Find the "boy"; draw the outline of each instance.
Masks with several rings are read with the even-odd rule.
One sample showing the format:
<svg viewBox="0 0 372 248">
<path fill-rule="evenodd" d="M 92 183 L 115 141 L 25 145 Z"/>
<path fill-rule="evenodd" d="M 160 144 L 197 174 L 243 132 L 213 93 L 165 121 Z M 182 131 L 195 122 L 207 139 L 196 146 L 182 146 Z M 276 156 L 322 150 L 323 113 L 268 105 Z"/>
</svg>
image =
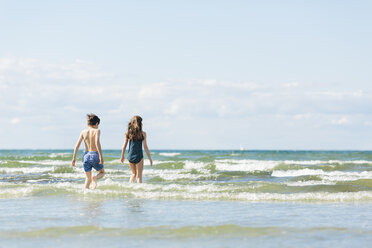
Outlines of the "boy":
<svg viewBox="0 0 372 248">
<path fill-rule="evenodd" d="M 80 135 L 74 150 L 73 158 L 72 162 L 72 166 L 75 166 L 76 159 L 76 155 L 82 141 L 84 139 L 85 147 L 85 152 L 83 156 L 83 163 L 85 174 L 86 172 L 85 188 L 89 189 L 90 184 L 93 180 L 93 189 L 97 188 L 97 180 L 104 176 L 103 160 L 100 142 L 100 131 L 98 127 L 100 120 L 95 114 L 87 114 L 87 119 L 88 129 L 83 130 Z M 98 171 L 97 175 L 92 177 L 92 168 Z"/>
</svg>

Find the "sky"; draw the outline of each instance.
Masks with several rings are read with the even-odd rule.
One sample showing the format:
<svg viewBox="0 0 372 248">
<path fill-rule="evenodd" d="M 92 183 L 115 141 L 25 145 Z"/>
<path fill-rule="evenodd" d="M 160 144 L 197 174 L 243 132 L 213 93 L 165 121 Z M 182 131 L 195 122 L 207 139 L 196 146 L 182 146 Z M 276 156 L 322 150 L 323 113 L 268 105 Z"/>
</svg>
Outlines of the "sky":
<svg viewBox="0 0 372 248">
<path fill-rule="evenodd" d="M 142 116 L 150 149 L 235 149 L 306 150 L 310 149 L 329 150 L 372 150 L 372 144 L 372 1 L 316 0 L 309 1 L 267 0 L 248 1 L 224 0 L 91 1 L 74 0 L 56 1 L 0 0 L 0 149 L 73 149 L 80 133 L 86 126 L 86 113 L 96 113 L 101 119 L 101 143 L 103 149 L 121 149 L 128 121 L 134 115 Z"/>
</svg>

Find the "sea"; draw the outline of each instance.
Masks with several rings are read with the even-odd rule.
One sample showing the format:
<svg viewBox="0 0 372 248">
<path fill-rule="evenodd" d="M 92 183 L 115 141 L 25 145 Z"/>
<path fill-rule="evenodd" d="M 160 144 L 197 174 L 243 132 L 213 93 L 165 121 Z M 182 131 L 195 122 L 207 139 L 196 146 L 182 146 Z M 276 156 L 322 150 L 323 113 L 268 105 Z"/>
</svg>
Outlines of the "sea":
<svg viewBox="0 0 372 248">
<path fill-rule="evenodd" d="M 0 247 L 121 247 L 307 247 L 371 247 L 372 241 L 372 151 L 291 151 L 187 150 L 151 150 L 153 164 L 151 168 L 146 156 L 142 184 L 128 182 L 131 175 L 128 162 L 120 163 L 120 150 L 103 150 L 106 175 L 98 183 L 97 189 L 84 190 L 85 175 L 81 161 L 82 151 L 78 153 L 79 161 L 75 167 L 71 167 L 72 150 L 0 150 Z"/>
</svg>

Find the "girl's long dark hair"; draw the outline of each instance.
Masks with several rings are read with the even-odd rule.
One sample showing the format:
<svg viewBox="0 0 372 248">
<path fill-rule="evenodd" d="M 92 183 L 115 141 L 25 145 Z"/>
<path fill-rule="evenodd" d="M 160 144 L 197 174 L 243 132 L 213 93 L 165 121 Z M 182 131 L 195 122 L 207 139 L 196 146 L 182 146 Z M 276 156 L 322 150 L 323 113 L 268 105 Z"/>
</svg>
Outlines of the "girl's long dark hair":
<svg viewBox="0 0 372 248">
<path fill-rule="evenodd" d="M 128 129 L 126 135 L 126 137 L 130 140 L 134 141 L 141 140 L 143 139 L 142 126 L 142 118 L 139 116 L 133 116 L 131 120 L 128 124 Z"/>
</svg>

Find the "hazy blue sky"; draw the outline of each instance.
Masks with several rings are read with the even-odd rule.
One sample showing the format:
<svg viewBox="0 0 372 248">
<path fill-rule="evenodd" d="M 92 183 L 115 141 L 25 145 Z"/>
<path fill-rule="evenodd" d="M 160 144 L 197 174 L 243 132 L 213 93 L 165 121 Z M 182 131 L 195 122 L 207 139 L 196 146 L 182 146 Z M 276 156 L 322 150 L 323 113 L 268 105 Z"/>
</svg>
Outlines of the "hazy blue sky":
<svg viewBox="0 0 372 248">
<path fill-rule="evenodd" d="M 101 118 L 102 148 L 120 149 L 127 123 L 133 114 L 140 114 L 144 119 L 144 129 L 148 132 L 150 149 L 238 149 L 242 147 L 249 149 L 372 149 L 372 1 L 313 1 L 265 1 L 204 0 L 136 1 L 10 1 L 0 1 L 0 148 L 73 148 L 81 130 L 86 124 L 85 113 L 94 112 Z"/>
</svg>

